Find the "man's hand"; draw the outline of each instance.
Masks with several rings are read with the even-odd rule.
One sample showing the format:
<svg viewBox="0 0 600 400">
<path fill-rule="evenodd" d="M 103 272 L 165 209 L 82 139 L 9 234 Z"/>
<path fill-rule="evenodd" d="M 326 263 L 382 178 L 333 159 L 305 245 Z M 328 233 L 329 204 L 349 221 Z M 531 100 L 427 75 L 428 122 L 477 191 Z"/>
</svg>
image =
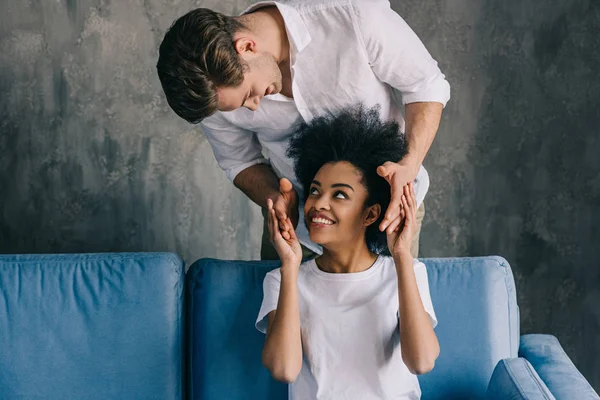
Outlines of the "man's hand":
<svg viewBox="0 0 600 400">
<path fill-rule="evenodd" d="M 291 240 L 294 229 L 297 227 L 299 217 L 298 206 L 298 197 L 290 181 L 283 177 L 280 181 L 280 190 L 276 198 L 273 202 L 274 203 L 273 207 L 278 221 L 278 226 L 281 232 L 282 237 L 287 241 Z"/>
<path fill-rule="evenodd" d="M 391 199 L 384 218 L 379 227 L 380 231 L 385 231 L 389 234 L 397 230 L 402 220 L 400 214 L 402 207 L 401 198 L 403 194 L 403 190 L 404 186 L 414 181 L 418 172 L 419 167 L 409 160 L 404 159 L 398 163 L 388 161 L 377 168 L 377 173 L 388 181 L 391 187 Z"/>
</svg>

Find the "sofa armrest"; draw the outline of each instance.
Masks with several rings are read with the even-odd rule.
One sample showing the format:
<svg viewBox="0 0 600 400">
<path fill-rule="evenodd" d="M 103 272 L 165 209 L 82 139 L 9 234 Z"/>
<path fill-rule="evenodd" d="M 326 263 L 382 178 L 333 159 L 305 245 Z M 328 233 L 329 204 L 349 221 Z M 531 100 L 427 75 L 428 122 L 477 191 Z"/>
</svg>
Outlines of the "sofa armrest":
<svg viewBox="0 0 600 400">
<path fill-rule="evenodd" d="M 555 398 L 545 385 L 529 362 L 523 358 L 510 358 L 499 361 L 494 370 L 486 394 L 486 400 L 555 400 Z"/>
<path fill-rule="evenodd" d="M 531 334 L 521 336 L 519 354 L 519 356 L 528 360 L 535 369 L 548 388 L 558 400 L 576 399 L 581 400 L 600 400 L 600 398 L 588 382 L 578 370 L 563 349 L 556 337 L 551 335 Z"/>
</svg>

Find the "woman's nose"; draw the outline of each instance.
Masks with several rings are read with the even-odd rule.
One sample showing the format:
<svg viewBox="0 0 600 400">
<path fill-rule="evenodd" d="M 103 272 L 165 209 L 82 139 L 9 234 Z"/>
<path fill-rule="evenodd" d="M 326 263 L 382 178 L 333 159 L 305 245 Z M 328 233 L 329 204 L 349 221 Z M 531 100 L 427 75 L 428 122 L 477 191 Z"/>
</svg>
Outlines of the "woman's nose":
<svg viewBox="0 0 600 400">
<path fill-rule="evenodd" d="M 315 209 L 318 210 L 328 210 L 329 208 L 329 202 L 326 196 L 319 196 L 315 202 Z"/>
</svg>

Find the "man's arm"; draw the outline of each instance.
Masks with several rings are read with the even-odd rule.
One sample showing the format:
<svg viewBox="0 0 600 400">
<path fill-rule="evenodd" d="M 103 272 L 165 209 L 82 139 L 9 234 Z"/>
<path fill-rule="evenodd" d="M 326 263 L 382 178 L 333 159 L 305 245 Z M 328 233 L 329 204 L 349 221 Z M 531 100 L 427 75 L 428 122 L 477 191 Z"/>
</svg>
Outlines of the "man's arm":
<svg viewBox="0 0 600 400">
<path fill-rule="evenodd" d="M 404 159 L 399 162 L 402 166 L 403 162 L 412 167 L 412 174 L 416 177 L 419 169 L 436 135 L 440 123 L 443 107 L 442 103 L 430 102 L 409 103 L 405 107 L 406 131 L 406 137 L 408 148 L 408 152 Z M 408 181 L 402 184 L 408 183 Z"/>
<path fill-rule="evenodd" d="M 442 109 L 450 97 L 450 87 L 435 61 L 415 33 L 401 17 L 385 2 L 377 2 L 355 1 L 357 23 L 369 62 L 374 73 L 378 78 L 400 92 L 405 106 L 406 136 L 408 147 L 408 155 L 402 160 L 391 160 L 378 169 L 379 175 L 385 178 L 391 185 L 391 201 L 384 219 L 380 225 L 380 230 L 394 231 L 400 223 L 397 213 L 399 209 L 402 187 L 416 178 L 420 167 L 435 137 L 440 122 Z"/>
<path fill-rule="evenodd" d="M 279 225 L 283 236 L 286 240 L 290 239 L 290 231 L 296 227 L 299 219 L 298 202 L 298 197 L 290 181 L 286 179 L 279 180 L 270 166 L 265 164 L 256 164 L 240 172 L 234 179 L 234 185 L 244 192 L 250 199 L 263 208 L 267 208 L 267 199 L 273 200 L 276 215 L 279 220 Z M 291 221 L 293 226 L 291 226 L 286 222 L 288 217 Z"/>
<path fill-rule="evenodd" d="M 442 103 L 430 102 L 420 102 L 406 104 L 406 136 L 408 152 L 403 159 L 396 162 L 387 162 L 378 168 L 377 173 L 386 179 L 391 186 L 391 199 L 384 218 L 380 225 L 380 230 L 391 232 L 397 228 L 401 222 L 399 215 L 401 193 L 403 186 L 415 179 L 422 163 L 436 135 L 440 121 L 443 107 Z"/>
<path fill-rule="evenodd" d="M 267 199 L 271 198 L 274 202 L 274 207 L 281 222 L 280 227 L 285 238 L 289 238 L 289 228 L 285 222 L 289 216 L 295 226 L 298 220 L 298 205 L 297 196 L 291 185 L 281 186 L 274 172 L 262 154 L 262 148 L 254 132 L 235 126 L 218 112 L 204 120 L 201 125 L 206 136 L 212 148 L 216 159 L 220 166 L 225 172 L 228 178 L 254 202 L 263 208 L 267 208 Z"/>
<path fill-rule="evenodd" d="M 279 180 L 270 165 L 266 164 L 256 164 L 240 172 L 233 180 L 234 185 L 244 193 L 254 202 L 262 208 L 267 208 L 267 199 L 269 198 L 275 201 L 279 193 Z"/>
</svg>

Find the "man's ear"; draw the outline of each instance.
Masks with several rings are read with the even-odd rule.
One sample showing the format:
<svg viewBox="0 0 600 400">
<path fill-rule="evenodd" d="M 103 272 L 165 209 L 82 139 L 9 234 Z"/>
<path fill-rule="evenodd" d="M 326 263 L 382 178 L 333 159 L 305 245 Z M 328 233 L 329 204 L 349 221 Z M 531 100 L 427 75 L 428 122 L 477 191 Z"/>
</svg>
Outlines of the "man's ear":
<svg viewBox="0 0 600 400">
<path fill-rule="evenodd" d="M 377 203 L 367 208 L 365 215 L 364 221 L 364 225 L 367 227 L 376 222 L 378 219 L 381 213 L 381 206 Z"/>
<path fill-rule="evenodd" d="M 246 36 L 247 37 L 241 37 L 235 40 L 234 43 L 235 48 L 238 54 L 242 55 L 248 52 L 252 52 L 252 53 L 256 52 L 256 42 L 252 39 L 251 38 Z"/>
</svg>

